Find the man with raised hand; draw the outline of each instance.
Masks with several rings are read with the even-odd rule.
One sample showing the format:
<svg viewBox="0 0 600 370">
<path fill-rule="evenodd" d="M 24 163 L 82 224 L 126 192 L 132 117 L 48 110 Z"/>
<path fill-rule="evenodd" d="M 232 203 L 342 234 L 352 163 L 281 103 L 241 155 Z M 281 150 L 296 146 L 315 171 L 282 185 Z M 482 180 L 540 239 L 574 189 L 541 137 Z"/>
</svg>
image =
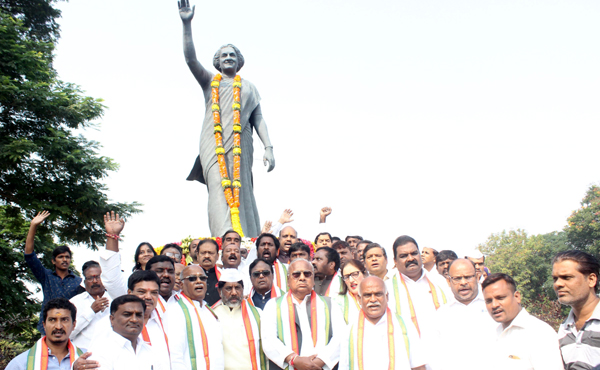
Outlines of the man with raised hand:
<svg viewBox="0 0 600 370">
<path fill-rule="evenodd" d="M 73 329 L 76 325 L 76 307 L 65 298 L 55 298 L 47 302 L 43 308 L 41 318 L 46 334 L 40 338 L 32 348 L 22 353 L 10 361 L 5 370 L 40 370 L 53 369 L 66 370 L 71 369 L 77 359 L 83 355 L 82 361 L 91 354 L 83 354 L 83 350 L 72 344 L 69 337 Z M 80 360 L 73 369 L 79 370 L 81 362 Z M 98 366 L 91 366 L 91 360 L 87 368 L 94 369 Z"/>
<path fill-rule="evenodd" d="M 590 369 L 600 364 L 600 341 L 596 339 L 600 336 L 600 309 L 598 293 L 598 279 L 600 272 L 600 264 L 594 256 L 578 250 L 571 250 L 556 254 L 552 262 L 553 266 L 552 275 L 554 282 L 553 286 L 560 303 L 572 307 L 569 316 L 561 325 L 558 332 L 560 347 L 566 370 L 585 369 Z"/>
<path fill-rule="evenodd" d="M 489 363 L 497 370 L 512 369 L 541 370 L 563 370 L 564 368 L 556 332 L 546 323 L 530 315 L 520 304 L 521 300 L 520 292 L 516 288 L 516 283 L 510 276 L 500 273 L 495 273 L 487 277 L 482 284 L 485 303 L 488 311 L 492 318 L 499 324 L 496 330 L 496 341 L 492 347 L 493 357 L 488 358 Z"/>
<path fill-rule="evenodd" d="M 267 368 L 267 361 L 261 348 L 260 337 L 260 311 L 243 299 L 244 283 L 242 274 L 236 269 L 224 269 L 221 274 L 218 287 L 221 298 L 213 307 L 221 325 L 222 331 L 225 370 L 249 369 L 256 370 Z"/>
<path fill-rule="evenodd" d="M 316 251 L 312 262 L 315 273 L 315 291 L 320 295 L 330 297 L 334 297 L 339 295 L 341 284 L 343 284 L 342 278 L 338 271 L 340 267 L 340 256 L 334 249 L 327 247 L 323 247 Z"/>
<path fill-rule="evenodd" d="M 56 298 L 66 298 L 67 300 L 78 294 L 82 279 L 74 274 L 69 268 L 72 258 L 72 254 L 70 248 L 66 246 L 59 246 L 55 248 L 52 254 L 52 263 L 54 266 L 54 270 L 47 269 L 42 264 L 35 253 L 34 248 L 36 231 L 39 226 L 50 214 L 47 210 L 39 213 L 31 222 L 29 230 L 27 235 L 24 253 L 25 260 L 29 267 L 40 284 L 42 289 L 43 295 L 42 308 L 50 300 Z M 40 318 L 38 322 L 37 328 L 43 335 L 45 332 L 43 326 L 42 316 L 40 313 Z"/>
<path fill-rule="evenodd" d="M 310 369 L 332 369 L 338 363 L 340 347 L 340 340 L 345 330 L 345 325 L 342 314 L 336 304 L 332 306 L 330 298 L 319 296 L 313 291 L 314 281 L 314 273 L 312 264 L 306 260 L 298 259 L 290 264 L 288 272 L 289 291 L 283 296 L 269 301 L 266 306 L 261 317 L 261 336 L 265 353 L 271 362 L 271 368 Z"/>
<path fill-rule="evenodd" d="M 81 348 L 88 348 L 91 341 L 102 318 L 109 316 L 109 306 L 111 298 L 102 284 L 100 265 L 95 261 L 87 261 L 82 267 L 82 272 L 84 276 L 85 291 L 69 300 L 77 307 L 77 324 L 70 335 L 70 337 L 74 344 Z"/>
<path fill-rule="evenodd" d="M 351 323 L 350 332 L 341 345 L 340 365 L 338 369 L 353 369 L 378 370 L 383 369 L 406 370 L 425 370 L 425 364 L 424 349 L 415 328 L 409 323 L 405 323 L 401 317 L 392 313 L 387 304 L 389 295 L 383 280 L 375 276 L 369 276 L 362 281 L 359 287 L 359 292 L 361 307 L 357 322 Z"/>
<path fill-rule="evenodd" d="M 482 364 L 488 361 L 495 336 L 496 323 L 491 319 L 488 313 L 482 296 L 479 292 L 479 286 L 477 280 L 475 267 L 473 263 L 466 259 L 457 259 L 451 263 L 449 270 L 449 276 L 452 292 L 455 299 L 439 308 L 434 318 L 436 334 L 426 345 L 437 349 L 436 356 L 432 358 L 430 364 L 432 369 L 455 370 L 463 369 L 468 370 L 480 369 Z M 465 348 L 469 348 L 469 356 L 456 356 Z"/>
<path fill-rule="evenodd" d="M 397 238 L 392 246 L 397 269 L 392 278 L 386 281 L 389 294 L 389 305 L 392 311 L 406 319 L 412 321 L 420 335 L 421 339 L 426 340 L 435 333 L 436 327 L 433 323 L 436 312 L 441 306 L 448 303 L 442 289 L 430 280 L 422 266 L 421 258 L 416 240 L 409 236 L 404 235 Z"/>
<path fill-rule="evenodd" d="M 261 258 L 258 258 L 249 265 L 250 276 L 252 287 L 250 290 L 247 300 L 250 305 L 254 306 L 262 311 L 267 302 L 272 298 L 278 298 L 286 293 L 275 285 L 273 279 L 274 271 L 273 266 L 267 261 Z"/>
<path fill-rule="evenodd" d="M 132 295 L 126 295 L 115 298 L 112 302 L 110 308 L 111 313 L 110 318 L 112 330 L 107 337 L 95 339 L 91 345 L 92 356 L 89 358 L 98 361 L 102 370 L 146 370 L 150 369 L 161 370 L 167 370 L 158 359 L 156 351 L 140 338 L 144 325 L 145 302 L 139 297 Z"/>
<path fill-rule="evenodd" d="M 167 335 L 169 339 L 169 345 L 171 356 L 171 368 L 179 370 L 205 369 L 218 370 L 224 370 L 224 358 L 222 340 L 222 331 L 216 315 L 210 308 L 204 300 L 207 289 L 206 284 L 208 279 L 204 269 L 197 265 L 188 265 L 181 274 L 181 279 L 183 283 L 183 288 L 177 299 L 170 302 L 167 311 Z"/>
</svg>

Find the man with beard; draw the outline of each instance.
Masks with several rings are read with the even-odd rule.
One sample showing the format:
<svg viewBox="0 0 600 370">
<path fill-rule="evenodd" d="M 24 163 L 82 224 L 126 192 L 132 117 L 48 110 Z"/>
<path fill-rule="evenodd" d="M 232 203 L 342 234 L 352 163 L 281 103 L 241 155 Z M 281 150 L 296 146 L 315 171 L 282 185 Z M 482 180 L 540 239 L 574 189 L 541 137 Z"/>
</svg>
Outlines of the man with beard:
<svg viewBox="0 0 600 370">
<path fill-rule="evenodd" d="M 298 241 L 297 237 L 297 233 L 295 229 L 290 226 L 285 226 L 279 233 L 279 240 L 281 247 L 279 251 L 278 260 L 281 263 L 285 264 L 289 264 L 290 258 L 289 250 L 292 245 Z"/>
<path fill-rule="evenodd" d="M 53 270 L 45 268 L 40 261 L 34 251 L 35 236 L 38 226 L 51 214 L 47 211 L 43 211 L 36 216 L 31 222 L 26 241 L 24 252 L 25 261 L 40 284 L 43 292 L 43 298 L 42 307 L 50 300 L 56 298 L 63 298 L 70 299 L 79 293 L 81 278 L 77 276 L 69 269 L 72 257 L 71 250 L 66 246 L 59 246 L 55 248 L 52 254 L 52 264 L 55 266 Z M 42 334 L 45 334 L 42 319 L 41 313 L 38 323 L 37 328 Z"/>
<path fill-rule="evenodd" d="M 394 315 L 388 307 L 388 294 L 384 281 L 376 276 L 369 276 L 362 281 L 359 287 L 359 294 L 362 309 L 359 314 L 358 321 L 351 324 L 350 334 L 341 345 L 341 351 L 339 369 L 356 369 L 377 370 L 382 369 L 407 370 L 425 370 L 424 348 L 414 327 L 407 323 L 399 316 Z M 393 350 L 389 349 L 393 344 Z"/>
<path fill-rule="evenodd" d="M 224 364 L 222 337 L 222 331 L 216 315 L 209 307 L 204 300 L 207 289 L 207 277 L 204 269 L 197 265 L 188 265 L 181 274 L 183 285 L 182 291 L 178 296 L 178 300 L 170 302 L 167 312 L 167 332 L 171 357 L 171 368 L 179 370 L 192 370 L 192 363 L 196 364 L 195 369 L 204 369 L 209 367 L 213 370 L 223 370 Z"/>
<path fill-rule="evenodd" d="M 84 278 L 85 289 L 86 291 L 74 297 L 70 300 L 77 308 L 77 324 L 70 335 L 70 337 L 74 344 L 81 348 L 88 348 L 100 321 L 105 317 L 109 317 L 109 306 L 111 298 L 104 288 L 101 278 L 101 268 L 97 261 L 87 261 L 82 267 L 82 271 Z"/>
<path fill-rule="evenodd" d="M 392 246 L 397 270 L 391 278 L 385 282 L 389 293 L 389 305 L 392 311 L 414 324 L 421 338 L 426 341 L 430 336 L 435 335 L 436 326 L 433 324 L 436 311 L 447 302 L 445 295 L 441 289 L 428 278 L 422 266 L 422 262 L 417 243 L 412 237 L 404 235 L 397 238 Z"/>
<path fill-rule="evenodd" d="M 198 245 L 198 259 L 202 268 L 207 276 L 206 289 L 203 299 L 211 306 L 217 302 L 220 299 L 217 288 L 218 279 L 220 275 L 220 271 L 216 264 L 218 257 L 219 246 L 215 240 L 208 238 L 200 241 Z"/>
<path fill-rule="evenodd" d="M 496 329 L 496 340 L 492 347 L 493 357 L 487 359 L 493 369 L 502 370 L 512 368 L 534 370 L 565 370 L 561 355 L 556 333 L 551 326 L 531 315 L 521 306 L 521 294 L 516 288 L 516 282 L 509 276 L 502 273 L 495 273 L 487 277 L 482 284 L 484 300 L 489 313 L 494 320 L 499 324 Z"/>
<path fill-rule="evenodd" d="M 69 337 L 76 324 L 76 307 L 65 298 L 56 298 L 47 302 L 42 311 L 42 321 L 46 334 L 40 338 L 32 348 L 22 353 L 10 361 L 5 370 L 45 370 L 42 366 L 42 360 L 46 358 L 46 369 L 56 369 L 65 370 L 70 369 L 76 359 L 83 355 L 82 350 L 72 344 Z M 89 370 L 96 367 L 88 367 Z M 76 365 L 75 369 L 80 369 Z"/>
<path fill-rule="evenodd" d="M 345 324 L 342 314 L 336 304 L 332 306 L 330 298 L 317 295 L 313 290 L 314 282 L 313 264 L 305 260 L 297 259 L 290 264 L 288 272 L 289 291 L 283 296 L 268 302 L 261 316 L 261 337 L 264 351 L 272 363 L 270 369 L 279 368 L 284 369 L 289 366 L 299 369 L 319 369 L 325 367 L 332 369 L 338 363 L 340 347 L 340 341 L 345 331 Z"/>
<path fill-rule="evenodd" d="M 252 285 L 247 300 L 249 304 L 261 310 L 262 311 L 267 302 L 272 298 L 279 297 L 286 293 L 284 291 L 274 285 L 273 280 L 273 266 L 267 261 L 261 258 L 258 258 L 251 263 L 249 267 L 250 277 Z"/>
<path fill-rule="evenodd" d="M 162 313 L 165 313 L 168 302 L 173 299 L 174 295 L 175 275 L 175 268 L 173 260 L 169 257 L 162 255 L 154 257 L 147 262 L 146 266 L 146 270 L 155 272 L 158 276 L 160 280 L 159 300 L 158 304 Z"/>
<path fill-rule="evenodd" d="M 453 295 L 455 299 L 448 304 L 444 305 L 435 314 L 436 326 L 436 333 L 430 346 L 438 350 L 435 357 L 431 359 L 431 368 L 438 369 L 459 370 L 457 369 L 473 370 L 480 369 L 489 357 L 495 336 L 496 325 L 488 313 L 482 296 L 479 292 L 475 266 L 472 262 L 466 259 L 457 259 L 451 263 L 449 270 L 449 278 Z M 456 356 L 463 348 L 470 348 L 469 356 Z"/>
<path fill-rule="evenodd" d="M 277 254 L 280 247 L 279 241 L 273 234 L 263 233 L 256 239 L 257 251 L 257 257 L 266 260 L 273 266 L 275 273 L 274 282 L 277 287 L 285 291 L 287 288 L 287 269 L 286 265 L 277 261 Z"/>
<path fill-rule="evenodd" d="M 250 369 L 260 369 L 267 365 L 260 344 L 260 314 L 258 310 L 243 299 L 244 284 L 242 274 L 236 269 L 224 269 L 221 274 L 218 287 L 221 298 L 213 307 L 221 325 L 222 331 L 225 370 Z"/>
<path fill-rule="evenodd" d="M 334 249 L 327 247 L 323 247 L 316 251 L 312 262 L 315 274 L 315 286 L 314 288 L 317 294 L 329 297 L 334 297 L 339 294 L 341 284 L 343 284 L 341 276 L 338 272 L 340 265 L 340 256 Z"/>
<path fill-rule="evenodd" d="M 110 318 L 112 329 L 108 337 L 102 340 L 94 340 L 90 350 L 93 355 L 89 358 L 98 362 L 102 370 L 145 370 L 149 369 L 168 370 L 158 358 L 156 352 L 147 344 L 139 338 L 144 326 L 144 313 L 146 308 L 144 300 L 134 295 L 125 295 L 114 299 L 110 308 L 111 313 Z"/>
</svg>

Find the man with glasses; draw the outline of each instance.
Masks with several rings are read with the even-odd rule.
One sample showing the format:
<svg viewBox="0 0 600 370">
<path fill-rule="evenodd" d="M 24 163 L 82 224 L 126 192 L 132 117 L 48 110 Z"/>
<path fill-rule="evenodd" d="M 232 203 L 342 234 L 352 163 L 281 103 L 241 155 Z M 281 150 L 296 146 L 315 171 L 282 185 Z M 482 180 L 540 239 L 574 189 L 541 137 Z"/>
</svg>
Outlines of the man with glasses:
<svg viewBox="0 0 600 370">
<path fill-rule="evenodd" d="M 262 311 L 267 303 L 270 299 L 282 296 L 285 292 L 273 284 L 273 266 L 267 261 L 261 258 L 258 258 L 249 265 L 250 277 L 252 283 L 252 287 L 248 296 L 247 300 L 249 304 L 261 310 Z"/>
<path fill-rule="evenodd" d="M 160 254 L 168 257 L 172 259 L 174 263 L 181 263 L 182 257 L 183 252 L 181 247 L 179 245 L 172 243 L 170 243 L 165 245 L 162 249 Z"/>
<path fill-rule="evenodd" d="M 87 261 L 82 267 L 82 272 L 84 277 L 85 291 L 69 300 L 77 307 L 76 325 L 70 335 L 70 338 L 74 344 L 81 348 L 88 348 L 98 325 L 102 318 L 109 316 L 109 307 L 111 298 L 102 284 L 101 275 L 102 271 L 98 262 L 94 261 Z"/>
<path fill-rule="evenodd" d="M 271 369 L 278 368 L 284 369 L 290 366 L 300 369 L 319 369 L 325 367 L 332 369 L 338 363 L 340 348 L 340 338 L 345 331 L 343 317 L 337 305 L 332 305 L 330 298 L 317 295 L 314 291 L 314 273 L 312 264 L 305 259 L 297 259 L 291 262 L 288 271 L 288 279 L 289 291 L 283 296 L 269 301 L 263 312 L 261 326 L 261 336 L 265 353 L 271 362 Z"/>
<path fill-rule="evenodd" d="M 457 369 L 478 369 L 489 360 L 490 351 L 495 337 L 496 324 L 489 316 L 482 296 L 479 291 L 475 265 L 468 259 L 457 259 L 452 262 L 449 269 L 449 276 L 451 287 L 455 300 L 448 304 L 441 307 L 436 313 L 435 320 L 436 335 L 432 339 L 431 347 L 439 350 L 435 357 L 431 359 L 431 368 L 436 369 L 446 369 L 450 370 Z M 469 348 L 469 356 L 455 356 L 465 348 Z"/>
<path fill-rule="evenodd" d="M 171 358 L 171 368 L 181 370 L 191 370 L 194 363 L 194 369 L 210 368 L 212 370 L 224 370 L 224 359 L 221 327 L 216 316 L 204 300 L 206 294 L 208 278 L 203 267 L 196 265 L 189 265 L 181 272 L 182 292 L 178 295 L 178 299 L 170 302 L 167 311 L 167 333 Z"/>
</svg>

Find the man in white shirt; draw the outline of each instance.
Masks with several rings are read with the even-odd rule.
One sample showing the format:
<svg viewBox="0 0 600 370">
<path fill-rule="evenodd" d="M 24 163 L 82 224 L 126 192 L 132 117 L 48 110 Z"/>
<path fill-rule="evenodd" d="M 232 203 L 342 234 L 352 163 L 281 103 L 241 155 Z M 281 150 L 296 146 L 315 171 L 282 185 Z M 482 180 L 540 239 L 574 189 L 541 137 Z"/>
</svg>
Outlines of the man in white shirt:
<svg viewBox="0 0 600 370">
<path fill-rule="evenodd" d="M 212 370 L 224 370 L 224 360 L 222 340 L 222 330 L 216 315 L 211 310 L 204 300 L 207 289 L 206 285 L 208 278 L 203 267 L 196 265 L 188 265 L 181 274 L 182 286 L 182 292 L 169 302 L 166 317 L 167 337 L 168 335 L 171 360 L 171 369 L 176 370 L 186 370 L 210 368 Z"/>
<path fill-rule="evenodd" d="M 422 266 L 422 262 L 417 243 L 412 237 L 404 235 L 397 238 L 393 245 L 393 250 L 397 271 L 392 278 L 386 281 L 389 294 L 389 307 L 396 313 L 402 316 L 406 322 L 412 321 L 423 340 L 428 340 L 430 336 L 435 334 L 436 330 L 434 320 L 437 309 L 447 303 L 447 299 L 441 288 L 427 277 L 426 273 Z"/>
<path fill-rule="evenodd" d="M 427 345 L 436 349 L 436 356 L 432 358 L 431 369 L 456 370 L 472 370 L 481 369 L 482 364 L 489 362 L 489 349 L 494 342 L 496 324 L 489 316 L 483 299 L 479 292 L 475 267 L 473 263 L 466 259 L 457 259 L 452 262 L 449 269 L 449 275 L 450 285 L 454 298 L 451 302 L 439 308 L 435 316 L 435 335 Z M 456 356 L 465 348 L 469 348 L 469 356 Z"/>
<path fill-rule="evenodd" d="M 495 345 L 492 346 L 493 356 L 490 362 L 497 370 L 510 369 L 537 370 L 563 370 L 564 368 L 556 332 L 546 323 L 530 315 L 520 304 L 521 300 L 520 292 L 516 288 L 516 282 L 509 276 L 502 273 L 496 273 L 489 276 L 482 284 L 484 297 L 488 312 L 496 322 L 500 323 L 496 330 L 497 339 Z"/>
<path fill-rule="evenodd" d="M 221 298 L 213 307 L 221 325 L 222 331 L 224 358 L 224 370 L 252 369 L 258 370 L 268 365 L 260 344 L 260 314 L 258 310 L 243 299 L 244 284 L 242 274 L 236 269 L 223 269 L 219 280 L 218 287 Z"/>
<path fill-rule="evenodd" d="M 385 281 L 389 279 L 389 276 L 393 274 L 387 268 L 388 264 L 387 253 L 383 247 L 376 243 L 369 243 L 364 249 L 362 253 L 364 260 L 365 266 L 367 270 L 371 276 L 377 276 Z"/>
<path fill-rule="evenodd" d="M 340 369 L 353 369 L 378 370 L 382 369 L 403 370 L 424 370 L 426 361 L 421 343 L 418 334 L 412 325 L 405 323 L 401 317 L 392 313 L 387 304 L 388 294 L 384 281 L 375 276 L 369 276 L 362 281 L 359 287 L 360 302 L 362 308 L 357 321 L 352 324 L 349 334 L 341 344 Z M 393 353 L 389 354 L 392 347 Z"/>
<path fill-rule="evenodd" d="M 426 247 L 425 246 L 422 250 L 421 255 L 423 266 L 423 267 L 427 272 L 431 274 L 435 274 L 437 273 L 436 264 L 436 258 L 438 254 L 438 251 L 432 248 Z"/>
<path fill-rule="evenodd" d="M 101 340 L 94 340 L 91 345 L 90 352 L 92 352 L 91 360 L 99 361 L 101 370 L 166 370 L 157 359 L 154 350 L 139 338 L 144 325 L 144 318 L 145 304 L 143 300 L 133 295 L 125 295 L 114 299 L 111 305 L 110 321 L 113 330 L 108 337 Z"/>
<path fill-rule="evenodd" d="M 75 345 L 81 348 L 88 348 L 96 330 L 98 323 L 102 321 L 101 318 L 109 316 L 109 306 L 111 298 L 102 284 L 101 275 L 102 271 L 97 261 L 87 261 L 82 267 L 82 272 L 84 276 L 84 283 L 86 291 L 74 297 L 70 300 L 77 308 L 77 324 L 71 333 L 70 338 Z"/>
<path fill-rule="evenodd" d="M 269 301 L 266 306 L 261 317 L 261 337 L 265 353 L 272 363 L 271 368 L 290 368 L 309 369 L 322 368 L 330 370 L 338 363 L 340 347 L 340 338 L 346 329 L 342 314 L 337 306 L 331 304 L 330 298 L 319 296 L 313 291 L 314 281 L 314 273 L 312 264 L 306 260 L 296 259 L 289 265 L 288 276 L 289 291 L 283 296 Z M 316 325 L 316 330 L 311 329 Z"/>
</svg>

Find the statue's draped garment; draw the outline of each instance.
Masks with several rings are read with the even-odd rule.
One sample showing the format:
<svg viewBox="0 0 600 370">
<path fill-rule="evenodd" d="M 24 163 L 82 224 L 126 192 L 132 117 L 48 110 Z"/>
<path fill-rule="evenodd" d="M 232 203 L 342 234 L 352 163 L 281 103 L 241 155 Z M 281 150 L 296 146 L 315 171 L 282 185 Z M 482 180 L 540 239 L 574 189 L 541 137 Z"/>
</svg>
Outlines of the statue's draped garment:
<svg viewBox="0 0 600 370">
<path fill-rule="evenodd" d="M 196 180 L 208 186 L 208 211 L 211 236 L 221 236 L 228 230 L 232 229 L 229 207 L 223 191 L 215 149 L 214 124 L 212 112 L 212 99 L 208 96 L 200 139 L 200 153 L 187 180 Z M 252 237 L 258 236 L 260 232 L 260 221 L 253 191 L 252 167 L 253 161 L 253 127 L 249 120 L 252 113 L 260 103 L 260 96 L 255 86 L 247 80 L 242 79 L 241 98 L 241 151 L 240 181 L 242 185 L 240 191 L 240 218 L 243 231 L 245 236 Z M 232 79 L 223 76 L 219 89 L 219 101 L 224 149 L 229 179 L 233 181 L 233 96 Z"/>
</svg>

